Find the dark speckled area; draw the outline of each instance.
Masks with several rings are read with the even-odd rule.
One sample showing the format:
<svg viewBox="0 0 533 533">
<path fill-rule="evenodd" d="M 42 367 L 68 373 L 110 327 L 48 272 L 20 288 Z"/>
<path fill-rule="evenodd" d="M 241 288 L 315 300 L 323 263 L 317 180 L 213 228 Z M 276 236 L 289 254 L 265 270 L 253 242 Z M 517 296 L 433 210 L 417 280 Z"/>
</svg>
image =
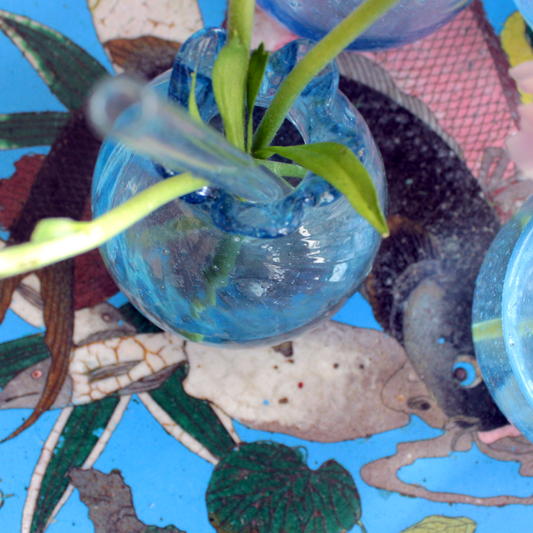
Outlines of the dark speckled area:
<svg viewBox="0 0 533 533">
<path fill-rule="evenodd" d="M 360 83 L 341 77 L 339 87 L 354 104 L 367 122 L 383 157 L 389 189 L 389 219 L 392 236 L 384 241 L 365 287 L 376 317 L 384 329 L 403 343 L 413 365 L 447 415 L 461 423 L 485 430 L 496 428 L 507 423 L 490 396 L 483 382 L 467 389 L 454 375 L 453 368 L 459 358 L 475 358 L 471 334 L 471 311 L 476 278 L 485 254 L 501 225 L 496 213 L 486 201 L 473 175 L 442 138 L 409 111 L 386 96 Z"/>
</svg>

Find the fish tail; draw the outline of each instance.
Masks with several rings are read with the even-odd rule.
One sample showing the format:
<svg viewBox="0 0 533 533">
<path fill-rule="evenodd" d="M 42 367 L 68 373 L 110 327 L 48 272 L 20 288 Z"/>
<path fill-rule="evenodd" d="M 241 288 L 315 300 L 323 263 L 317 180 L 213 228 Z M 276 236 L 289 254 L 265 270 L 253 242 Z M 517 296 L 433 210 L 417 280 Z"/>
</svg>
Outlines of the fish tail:
<svg viewBox="0 0 533 533">
<path fill-rule="evenodd" d="M 26 274 L 11 277 L 6 279 L 0 280 L 0 323 L 5 319 L 5 315 L 11 304 L 12 298 L 15 291 Z"/>
<path fill-rule="evenodd" d="M 52 360 L 44 391 L 37 405 L 29 418 L 3 441 L 4 442 L 17 436 L 36 422 L 44 412 L 50 409 L 57 397 L 67 377 L 69 367 L 74 325 L 74 305 L 73 301 L 74 267 L 73 260 L 67 260 L 35 272 L 41 280 L 41 294 L 44 305 L 43 313 L 46 328 L 45 341 L 52 355 Z"/>
</svg>

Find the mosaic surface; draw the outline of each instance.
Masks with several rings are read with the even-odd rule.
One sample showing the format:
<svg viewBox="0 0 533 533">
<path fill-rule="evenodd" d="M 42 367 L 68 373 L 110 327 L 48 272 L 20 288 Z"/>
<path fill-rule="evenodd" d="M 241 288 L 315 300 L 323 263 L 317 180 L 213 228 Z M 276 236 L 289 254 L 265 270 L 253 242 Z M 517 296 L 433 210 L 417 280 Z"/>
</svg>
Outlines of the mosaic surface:
<svg viewBox="0 0 533 533">
<path fill-rule="evenodd" d="M 99 533 L 136 532 L 241 533 L 366 531 L 370 533 L 430 532 L 483 533 L 528 531 L 533 510 L 533 445 L 513 430 L 489 398 L 470 350 L 469 315 L 476 272 L 493 235 L 533 191 L 533 184 L 520 175 L 504 151 L 505 139 L 518 128 L 517 105 L 529 97 L 520 94 L 507 73 L 509 66 L 533 58 L 525 24 L 510 0 L 473 1 L 457 18 L 429 38 L 393 51 L 340 56 L 341 88 L 368 121 L 389 172 L 391 239 L 385 242 L 363 292 L 352 297 L 334 320 L 289 343 L 245 351 L 217 350 L 184 342 L 150 325 L 117 291 L 96 251 L 24 277 L 0 281 L 0 439 L 0 511 L 0 532 Z M 7 244 L 26 241 L 37 219 L 52 215 L 89 219 L 89 183 L 98 147 L 79 110 L 96 78 L 133 69 L 149 78 L 168 68 L 184 39 L 203 26 L 221 24 L 226 6 L 219 0 L 65 0 L 51 8 L 46 0 L 0 0 L 0 238 Z M 270 48 L 283 44 L 290 36 L 260 14 L 255 30 Z"/>
</svg>

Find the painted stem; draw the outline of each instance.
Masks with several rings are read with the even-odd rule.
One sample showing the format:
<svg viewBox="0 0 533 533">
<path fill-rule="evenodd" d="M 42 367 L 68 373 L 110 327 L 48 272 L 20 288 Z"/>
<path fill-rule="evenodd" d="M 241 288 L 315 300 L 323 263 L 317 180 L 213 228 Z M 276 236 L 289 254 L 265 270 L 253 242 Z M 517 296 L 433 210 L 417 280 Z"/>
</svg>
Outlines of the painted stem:
<svg viewBox="0 0 533 533">
<path fill-rule="evenodd" d="M 360 528 L 362 533 L 367 533 L 367 531 L 362 521 L 358 519 L 357 524 Z"/>
<path fill-rule="evenodd" d="M 254 136 L 252 152 L 255 152 L 270 145 L 274 137 L 294 102 L 312 79 L 356 38 L 361 34 L 398 2 L 398 0 L 367 0 L 355 10 L 314 46 L 289 74 L 281 85 L 272 102 L 268 108 Z"/>
<path fill-rule="evenodd" d="M 45 219 L 38 224 L 32 235 L 30 242 L 5 248 L 0 253 L 0 279 L 31 271 L 80 254 L 98 247 L 170 201 L 208 185 L 207 181 L 186 173 L 165 180 L 143 191 L 121 205 L 91 222 L 80 222 L 65 218 Z"/>
</svg>

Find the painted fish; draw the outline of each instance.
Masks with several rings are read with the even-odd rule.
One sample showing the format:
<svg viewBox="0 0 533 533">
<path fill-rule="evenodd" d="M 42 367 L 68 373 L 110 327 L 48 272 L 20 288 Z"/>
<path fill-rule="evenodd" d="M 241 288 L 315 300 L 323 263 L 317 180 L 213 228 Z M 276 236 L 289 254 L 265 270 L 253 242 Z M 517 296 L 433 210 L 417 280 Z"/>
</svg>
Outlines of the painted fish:
<svg viewBox="0 0 533 533">
<path fill-rule="evenodd" d="M 391 238 L 384 240 L 365 287 L 376 317 L 384 329 L 403 344 L 413 366 L 448 417 L 460 424 L 487 430 L 505 425 L 507 421 L 495 404 L 482 381 L 476 361 L 471 334 L 471 310 L 476 277 L 485 254 L 501 225 L 496 214 L 486 201 L 476 180 L 461 160 L 439 136 L 409 111 L 386 96 L 362 84 L 342 76 L 339 87 L 358 109 L 366 120 L 383 157 L 388 181 Z"/>
<path fill-rule="evenodd" d="M 209 401 L 246 426 L 261 430 L 284 433 L 303 439 L 321 442 L 334 442 L 362 438 L 407 425 L 410 419 L 406 413 L 383 404 L 382 394 L 386 385 L 407 362 L 407 355 L 398 343 L 380 331 L 363 329 L 330 321 L 301 336 L 277 346 L 266 346 L 249 349 L 220 349 L 187 342 L 185 349 L 189 363 L 189 372 L 184 382 L 184 390 L 192 396 Z"/>
<path fill-rule="evenodd" d="M 86 123 L 83 110 L 72 111 L 67 123 L 62 129 L 37 174 L 26 201 L 16 220 L 9 228 L 10 234 L 7 245 L 17 244 L 28 241 L 38 221 L 46 217 L 62 216 L 80 220 L 89 196 L 93 170 L 101 142 L 94 137 Z M 41 284 L 41 295 L 43 302 L 43 314 L 46 327 L 45 340 L 52 355 L 52 361 L 47 377 L 48 385 L 41 396 L 32 414 L 9 438 L 14 437 L 33 424 L 55 401 L 61 387 L 67 377 L 69 353 L 71 349 L 74 324 L 74 260 L 70 259 L 36 271 Z M 0 321 L 3 321 L 13 295 L 24 276 L 20 275 L 0 281 Z M 65 179 L 65 176 L 71 176 L 74 171 L 73 179 Z"/>
<path fill-rule="evenodd" d="M 144 392 L 155 389 L 170 377 L 177 365 L 185 362 L 185 354 L 183 350 L 183 340 L 168 333 L 145 333 L 132 336 L 127 337 L 116 337 L 84 344 L 74 349 L 71 355 L 67 377 L 60 389 L 51 408 L 59 408 L 69 405 L 80 405 L 90 403 L 115 393 L 122 395 Z M 47 375 L 51 364 L 51 358 L 47 358 L 23 370 L 7 383 L 0 393 L 0 409 L 19 408 L 35 408 L 45 388 Z"/>
</svg>

